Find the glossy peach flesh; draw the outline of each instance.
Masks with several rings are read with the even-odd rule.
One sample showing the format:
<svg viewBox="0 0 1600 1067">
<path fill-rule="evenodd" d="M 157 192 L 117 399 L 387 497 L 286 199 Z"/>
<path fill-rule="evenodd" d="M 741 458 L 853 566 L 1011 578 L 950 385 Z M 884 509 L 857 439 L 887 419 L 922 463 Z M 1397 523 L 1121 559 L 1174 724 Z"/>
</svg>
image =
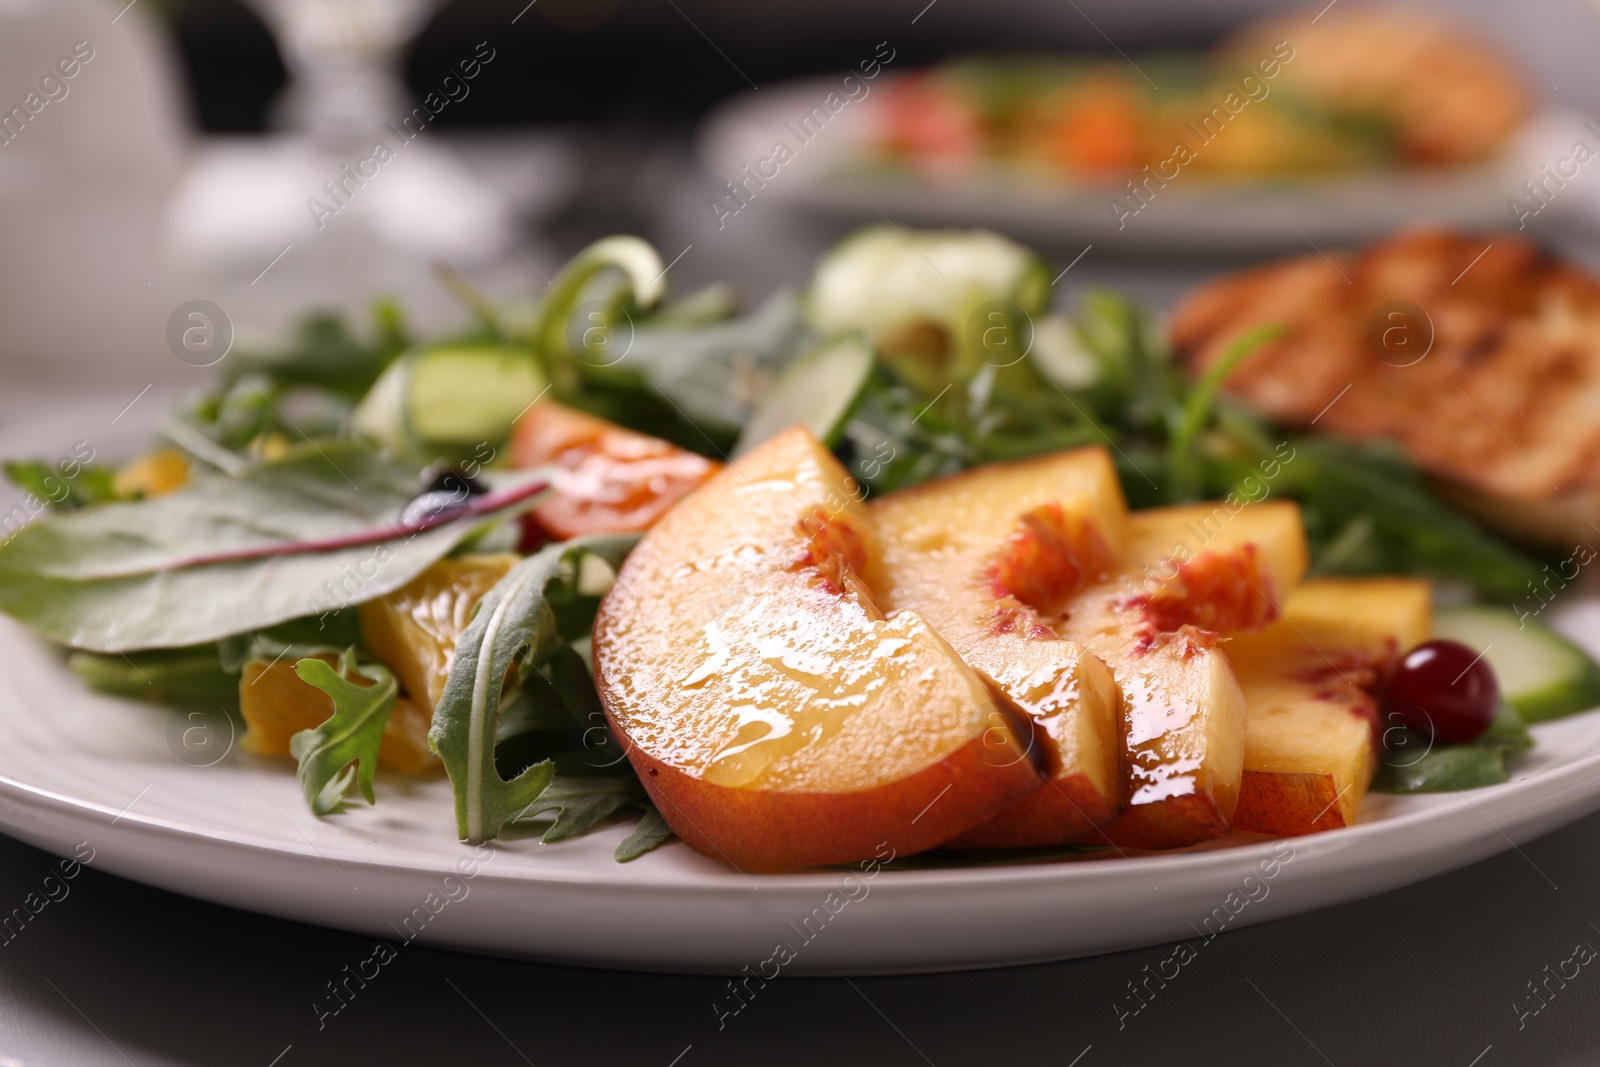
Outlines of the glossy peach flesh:
<svg viewBox="0 0 1600 1067">
<path fill-rule="evenodd" d="M 953 848 L 1053 845 L 1075 838 L 1115 814 L 1119 793 L 1116 737 L 1119 697 L 1106 666 L 1054 631 L 1060 613 L 1086 583 L 1101 578 L 1111 565 L 1110 531 L 1120 531 L 1125 509 L 1113 467 L 1103 451 L 1087 449 L 985 468 L 918 486 L 873 503 L 884 545 L 875 582 L 890 609 L 918 610 L 950 640 L 966 662 L 987 674 L 1032 720 L 1035 748 L 1051 778 L 1044 787 L 980 827 L 948 843 Z"/>
<path fill-rule="evenodd" d="M 660 439 L 631 430 L 548 400 L 541 400 L 526 412 L 513 431 L 511 450 L 513 461 L 520 468 L 552 466 L 552 494 L 530 513 L 536 524 L 557 541 L 594 533 L 638 532 L 645 530 L 681 498 L 712 476 L 722 465 Z"/>
<path fill-rule="evenodd" d="M 628 559 L 596 619 L 593 648 L 601 700 L 637 771 L 673 828 L 691 844 L 746 869 L 778 869 L 862 858 L 887 839 L 901 850 L 925 848 L 978 822 L 1037 787 L 1040 774 L 1027 754 L 1026 729 L 1014 707 L 961 662 L 943 639 L 912 612 L 885 618 L 858 573 L 875 551 L 873 525 L 843 470 L 809 434 L 792 430 L 749 454 L 666 514 Z"/>
</svg>

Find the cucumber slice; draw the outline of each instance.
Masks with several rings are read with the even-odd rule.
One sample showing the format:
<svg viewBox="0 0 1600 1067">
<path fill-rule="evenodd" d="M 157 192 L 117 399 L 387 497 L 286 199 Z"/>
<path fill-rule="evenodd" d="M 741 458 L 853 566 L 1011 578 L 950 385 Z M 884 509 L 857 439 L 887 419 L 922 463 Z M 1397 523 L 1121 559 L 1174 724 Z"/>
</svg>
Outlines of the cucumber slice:
<svg viewBox="0 0 1600 1067">
<path fill-rule="evenodd" d="M 469 445 L 484 441 L 497 442 L 506 439 L 517 416 L 544 391 L 546 380 L 530 353 L 500 348 L 442 348 L 420 353 L 413 363 L 407 395 L 407 412 L 412 430 L 419 439 L 432 443 Z"/>
<path fill-rule="evenodd" d="M 1484 657 L 1496 674 L 1504 701 L 1514 706 L 1526 723 L 1545 721 L 1600 706 L 1600 666 L 1576 645 L 1533 619 L 1520 620 L 1514 612 L 1474 606 L 1439 610 L 1435 622 L 1435 636 L 1458 641 L 1475 649 L 1487 649 Z"/>
<path fill-rule="evenodd" d="M 411 443 L 407 440 L 405 410 L 405 398 L 408 376 L 404 355 L 394 360 L 380 375 L 358 404 L 352 415 L 352 426 L 357 433 L 391 449 L 406 451 Z"/>
<path fill-rule="evenodd" d="M 862 338 L 850 336 L 834 339 L 797 357 L 784 371 L 748 421 L 732 455 L 736 459 L 771 437 L 797 424 L 804 425 L 831 448 L 867 384 L 874 365 L 874 355 Z"/>
<path fill-rule="evenodd" d="M 534 357 L 526 351 L 495 346 L 443 346 L 406 353 L 386 369 L 357 408 L 352 421 L 356 430 L 384 445 L 401 450 L 465 447 L 505 440 L 516 417 L 545 390 L 547 382 Z"/>
<path fill-rule="evenodd" d="M 943 324 L 954 339 L 964 339 L 968 315 L 989 300 L 1012 300 L 1029 315 L 1040 314 L 1049 300 L 1050 278 L 1047 265 L 1029 249 L 1001 235 L 985 230 L 902 231 L 890 226 L 869 226 L 846 238 L 821 258 L 806 296 L 807 323 L 824 335 L 856 328 L 876 337 L 906 323 L 924 321 Z"/>
</svg>

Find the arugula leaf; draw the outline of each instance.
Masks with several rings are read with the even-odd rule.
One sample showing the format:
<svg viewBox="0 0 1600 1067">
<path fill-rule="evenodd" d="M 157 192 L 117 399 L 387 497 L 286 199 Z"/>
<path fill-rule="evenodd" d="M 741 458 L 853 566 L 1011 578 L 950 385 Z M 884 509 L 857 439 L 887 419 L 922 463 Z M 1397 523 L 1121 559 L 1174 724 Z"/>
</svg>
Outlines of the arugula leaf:
<svg viewBox="0 0 1600 1067">
<path fill-rule="evenodd" d="M 69 511 L 88 505 L 118 499 L 112 485 L 114 473 L 110 468 L 98 466 L 80 466 L 77 475 L 69 478 L 59 471 L 56 464 L 41 460 L 21 460 L 0 463 L 0 469 L 14 485 L 26 492 L 34 494 L 57 510 Z"/>
<path fill-rule="evenodd" d="M 845 427 L 839 451 L 851 474 L 875 493 L 882 493 L 964 469 L 978 460 L 962 429 L 923 397 L 906 387 L 878 378 L 868 390 Z"/>
<path fill-rule="evenodd" d="M 571 727 L 572 717 L 546 678 L 538 670 L 529 670 L 517 690 L 502 702 L 496 733 L 496 744 L 502 746 L 520 739 L 526 735 L 565 732 Z M 501 758 L 501 768 L 505 770 L 505 760 Z"/>
<path fill-rule="evenodd" d="M 496 733 L 495 765 L 503 778 L 509 779 L 529 766 L 553 755 L 559 773 L 595 773 L 625 764 L 625 754 L 611 739 L 588 664 L 570 645 L 563 644 L 541 665 L 524 669 L 517 692 L 502 702 Z M 570 606 L 554 603 L 558 617 L 582 619 L 586 627 L 592 623 L 586 610 L 575 604 Z"/>
<path fill-rule="evenodd" d="M 656 318 L 636 325 L 625 357 L 615 362 L 584 360 L 577 364 L 578 385 L 566 398 L 581 407 L 666 438 L 689 449 L 713 455 L 726 453 L 781 370 L 817 339 L 805 326 L 797 293 L 781 289 L 750 316 L 726 321 L 700 322 Z"/>
<path fill-rule="evenodd" d="M 98 691 L 164 704 L 237 707 L 239 697 L 238 671 L 228 671 L 220 660 L 217 645 L 201 645 L 196 647 L 137 652 L 126 655 L 110 655 L 80 651 L 72 653 L 67 660 L 68 669 Z"/>
<path fill-rule="evenodd" d="M 496 733 L 495 767 L 502 778 L 509 780 L 528 767 L 545 760 L 553 761 L 556 776 L 546 795 L 572 779 L 623 775 L 623 785 L 591 783 L 586 787 L 608 797 L 613 791 L 624 800 L 644 801 L 644 794 L 638 791 L 625 752 L 611 735 L 586 656 L 569 644 L 561 644 L 546 662 L 524 669 L 517 692 L 502 702 Z M 591 620 L 578 605 L 564 606 L 552 597 L 558 618 L 583 618 L 587 630 Z M 541 800 L 518 820 L 530 813 L 548 809 Z M 615 811 L 618 804 L 593 817 L 597 820 Z M 568 835 L 563 832 L 556 837 L 544 837 L 547 842 Z"/>
<path fill-rule="evenodd" d="M 103 653 L 188 646 L 344 608 L 399 588 L 488 522 L 515 515 L 535 504 L 543 477 L 536 471 L 503 475 L 490 495 L 474 498 L 460 511 L 435 512 L 404 525 L 399 521 L 421 484 L 417 471 L 353 442 L 306 443 L 278 462 L 250 467 L 241 477 L 203 476 L 179 491 L 155 499 L 103 505 L 32 522 L 0 547 L 0 608 L 54 641 Z"/>
<path fill-rule="evenodd" d="M 1115 292 L 1096 290 L 1085 294 L 1073 324 L 1084 349 L 1098 366 L 1096 381 L 1081 393 L 1078 403 L 1090 404 L 1106 426 L 1163 439 L 1180 414 L 1185 387 L 1182 375 L 1174 366 L 1160 326 L 1154 316 L 1136 302 Z"/>
<path fill-rule="evenodd" d="M 623 775 L 568 774 L 558 772 L 541 794 L 511 821 L 520 823 L 552 810 L 560 812 L 555 823 L 546 830 L 541 839 L 542 843 L 548 844 L 586 833 L 627 805 L 646 803 L 646 795 L 637 778 L 631 773 Z"/>
<path fill-rule="evenodd" d="M 334 702 L 334 714 L 317 728 L 296 733 L 290 740 L 291 753 L 298 763 L 297 775 L 309 806 L 316 815 L 325 815 L 337 808 L 353 778 L 369 804 L 374 803 L 373 780 L 383 731 L 396 704 L 399 683 L 387 668 L 375 663 L 358 665 L 353 647 L 342 654 L 338 671 L 320 658 L 304 658 L 295 664 L 295 673 L 304 681 L 328 694 Z M 365 686 L 347 679 L 353 673 L 372 683 Z"/>
<path fill-rule="evenodd" d="M 1212 413 L 1212 406 L 1224 382 L 1236 365 L 1262 345 L 1283 335 L 1287 331 L 1279 325 L 1271 324 L 1251 329 L 1232 342 L 1215 364 L 1209 367 L 1184 398 L 1182 419 L 1168 442 L 1168 474 L 1171 484 L 1169 494 L 1176 503 L 1199 499 L 1203 488 L 1197 439 Z"/>
<path fill-rule="evenodd" d="M 650 308 L 659 304 L 665 293 L 666 269 L 655 249 L 641 238 L 630 236 L 613 236 L 598 240 L 573 257 L 561 270 L 540 302 L 528 331 L 528 338 L 536 349 L 551 355 L 571 352 L 568 334 L 573 311 L 592 281 L 608 271 L 620 271 L 624 277 L 634 305 L 640 308 Z"/>
<path fill-rule="evenodd" d="M 1377 773 L 1371 786 L 1372 791 L 1396 794 L 1450 792 L 1502 783 L 1508 780 L 1506 764 L 1510 758 L 1532 746 L 1533 742 L 1519 714 L 1508 704 L 1502 704 L 1496 718 L 1482 736 L 1474 741 L 1462 744 L 1429 747 L 1426 739 L 1408 733 L 1401 744 L 1394 745 L 1383 753 Z M 1424 753 L 1421 757 L 1412 756 L 1417 751 Z"/>
<path fill-rule="evenodd" d="M 1124 489 L 1132 506 L 1143 507 L 1233 492 L 1245 478 L 1272 466 L 1271 491 L 1300 501 L 1317 573 L 1409 573 L 1467 581 L 1483 594 L 1515 598 L 1538 576 L 1540 563 L 1437 497 L 1417 469 L 1394 450 L 1382 444 L 1356 444 L 1322 436 L 1281 438 L 1263 419 L 1218 392 L 1229 367 L 1270 330 L 1268 326 L 1244 336 L 1198 382 L 1188 383 L 1174 364 L 1155 318 L 1132 301 L 1111 292 L 1088 293 L 1073 320 L 1077 344 L 1071 356 L 1086 356 L 1095 367 L 1076 391 L 1056 390 L 1098 442 L 1114 446 Z M 945 429 L 976 461 L 997 456 L 997 444 L 1016 457 L 1058 446 L 1036 425 L 1002 431 L 955 419 Z M 1283 460 L 1276 450 L 1293 444 L 1293 463 Z M 997 400 L 1016 408 L 1018 400 L 997 394 Z M 961 448 L 944 448 L 945 455 L 958 456 Z M 939 417 L 931 410 L 919 426 Z"/>
<path fill-rule="evenodd" d="M 1415 469 L 1387 446 L 1354 444 L 1321 437 L 1295 439 L 1296 459 L 1284 469 L 1287 492 L 1301 500 L 1313 551 L 1313 570 L 1328 573 L 1414 573 L 1466 580 L 1485 594 L 1514 598 L 1524 594 L 1528 581 L 1539 578 L 1540 564 L 1433 495 Z"/>
<path fill-rule="evenodd" d="M 340 314 L 315 312 L 300 320 L 285 347 L 270 351 L 239 351 L 222 368 L 224 384 L 230 388 L 249 378 L 265 378 L 278 387 L 305 385 L 321 387 L 352 401 L 363 394 L 386 366 L 410 343 L 399 307 L 390 301 L 380 301 L 373 306 L 374 336 L 371 342 L 357 338 Z"/>
<path fill-rule="evenodd" d="M 548 761 L 529 766 L 507 782 L 495 766 L 495 742 L 504 680 L 513 664 L 521 660 L 536 666 L 551 659 L 563 646 L 563 616 L 590 612 L 598 598 L 581 596 L 577 587 L 580 558 L 587 554 L 600 558 L 615 571 L 636 542 L 637 535 L 587 537 L 553 545 L 516 565 L 479 601 L 474 618 L 458 640 L 445 688 L 436 708 L 429 737 L 431 746 L 443 761 L 454 788 L 459 835 L 470 843 L 481 843 L 497 835 L 503 825 L 528 807 L 548 786 L 555 770 Z"/>
<path fill-rule="evenodd" d="M 217 642 L 216 649 L 223 670 L 237 676 L 241 672 L 245 663 L 251 660 L 279 661 L 287 658 L 291 663 L 308 657 L 326 654 L 339 655 L 344 649 L 362 642 L 358 609 L 351 607 L 327 613 L 293 620 L 257 631 L 226 637 Z"/>
<path fill-rule="evenodd" d="M 598 768 L 619 766 L 625 762 L 626 754 L 611 736 L 593 679 L 592 668 L 586 658 L 569 645 L 564 645 L 540 669 L 560 698 L 571 719 L 572 727 L 572 747 L 588 766 Z M 592 617 L 585 620 L 585 633 L 592 629 Z"/>
<path fill-rule="evenodd" d="M 641 817 L 635 829 L 614 851 L 614 859 L 620 863 L 629 862 L 653 850 L 674 836 L 671 828 L 655 806 L 650 804 Z"/>
</svg>

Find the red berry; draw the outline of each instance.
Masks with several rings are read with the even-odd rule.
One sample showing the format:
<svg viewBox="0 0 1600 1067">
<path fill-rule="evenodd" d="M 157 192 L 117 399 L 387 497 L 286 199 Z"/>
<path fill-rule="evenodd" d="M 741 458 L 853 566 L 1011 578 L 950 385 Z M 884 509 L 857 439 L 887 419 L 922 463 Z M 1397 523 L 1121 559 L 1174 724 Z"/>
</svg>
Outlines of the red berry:
<svg viewBox="0 0 1600 1067">
<path fill-rule="evenodd" d="M 1499 706 L 1499 689 L 1494 673 L 1478 651 L 1454 641 L 1432 640 L 1416 647 L 1406 654 L 1383 691 L 1382 710 L 1387 721 L 1403 724 L 1409 730 L 1447 744 L 1469 742 L 1481 736 L 1495 717 Z"/>
</svg>

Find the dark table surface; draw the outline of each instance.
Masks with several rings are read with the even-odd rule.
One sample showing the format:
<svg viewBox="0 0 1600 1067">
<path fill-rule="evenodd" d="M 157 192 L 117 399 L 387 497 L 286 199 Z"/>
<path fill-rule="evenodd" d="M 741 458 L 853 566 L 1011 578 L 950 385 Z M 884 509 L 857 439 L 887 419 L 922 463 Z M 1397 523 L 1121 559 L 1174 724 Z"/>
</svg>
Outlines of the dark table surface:
<svg viewBox="0 0 1600 1067">
<path fill-rule="evenodd" d="M 515 962 L 416 948 L 321 1025 L 312 1007 L 326 977 L 369 951 L 369 939 L 194 901 L 85 867 L 64 899 L 46 909 L 0 950 L 0 1066 L 109 1065 L 495 1064 L 773 1065 L 999 1063 L 1027 1058 L 1056 1067 L 1130 1063 L 1405 1064 L 1490 1067 L 1600 1063 L 1600 971 L 1582 965 L 1569 981 L 1577 946 L 1600 946 L 1600 815 L 1591 816 L 1520 848 L 1439 877 L 1362 901 L 1224 934 L 1137 1013 L 1120 1018 L 1114 1002 L 1131 1003 L 1127 985 L 1173 953 L 1170 945 L 1039 966 L 926 976 L 776 980 L 720 1028 L 712 1005 L 726 996 L 723 979 L 622 973 Z M 0 904 L 20 903 L 57 866 L 53 856 L 0 837 Z M 1529 983 L 1540 984 L 1544 1008 L 1530 996 Z"/>
</svg>

